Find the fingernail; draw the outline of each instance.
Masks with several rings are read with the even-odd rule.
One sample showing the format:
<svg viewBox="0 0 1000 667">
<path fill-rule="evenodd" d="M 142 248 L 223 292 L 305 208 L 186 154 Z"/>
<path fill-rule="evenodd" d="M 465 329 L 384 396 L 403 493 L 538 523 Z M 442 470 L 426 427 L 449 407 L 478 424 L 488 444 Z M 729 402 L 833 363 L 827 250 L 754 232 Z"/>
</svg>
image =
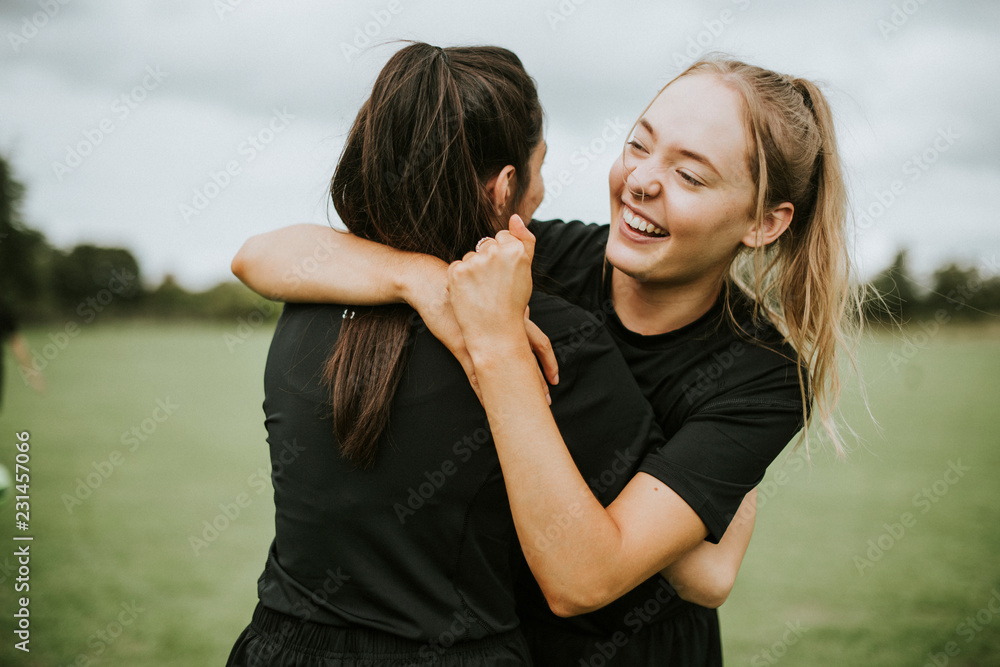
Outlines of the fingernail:
<svg viewBox="0 0 1000 667">
<path fill-rule="evenodd" d="M 549 393 L 546 393 L 546 397 L 547 403 L 550 407 L 552 403 L 551 397 Z"/>
<path fill-rule="evenodd" d="M 552 384 L 555 385 L 559 383 L 559 376 L 560 375 L 556 374 L 553 379 Z"/>
</svg>

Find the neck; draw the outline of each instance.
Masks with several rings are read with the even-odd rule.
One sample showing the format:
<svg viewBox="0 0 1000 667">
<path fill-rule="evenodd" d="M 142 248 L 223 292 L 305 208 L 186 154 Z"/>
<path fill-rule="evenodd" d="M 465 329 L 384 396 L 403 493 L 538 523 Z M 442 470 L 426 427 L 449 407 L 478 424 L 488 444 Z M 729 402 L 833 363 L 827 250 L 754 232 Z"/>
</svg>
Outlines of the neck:
<svg viewBox="0 0 1000 667">
<path fill-rule="evenodd" d="M 613 267 L 611 291 L 616 314 L 627 329 L 643 335 L 652 335 L 670 332 L 692 323 L 709 311 L 718 298 L 721 290 L 721 282 L 717 280 L 705 281 L 687 284 L 655 284 L 636 280 Z"/>
</svg>

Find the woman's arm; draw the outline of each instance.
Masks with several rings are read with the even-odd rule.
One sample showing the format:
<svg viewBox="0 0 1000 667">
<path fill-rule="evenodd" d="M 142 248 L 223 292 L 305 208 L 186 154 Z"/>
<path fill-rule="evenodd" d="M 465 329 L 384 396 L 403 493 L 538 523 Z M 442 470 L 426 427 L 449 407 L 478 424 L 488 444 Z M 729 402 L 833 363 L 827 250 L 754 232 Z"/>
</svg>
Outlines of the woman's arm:
<svg viewBox="0 0 1000 667">
<path fill-rule="evenodd" d="M 606 509 L 599 503 L 575 466 L 532 373 L 533 358 L 515 313 L 522 311 L 531 291 L 530 265 L 534 239 L 516 216 L 510 225 L 517 238 L 507 232 L 449 268 L 449 291 L 474 365 L 506 483 L 516 529 L 528 563 L 554 613 L 565 617 L 599 609 L 659 572 L 704 540 L 709 532 L 697 513 L 675 492 L 651 475 L 639 472 Z"/>
<path fill-rule="evenodd" d="M 753 489 L 744 499 L 736 515 L 718 544 L 704 541 L 675 561 L 661 572 L 674 588 L 682 599 L 705 607 L 716 608 L 724 603 L 732 589 L 751 538 L 755 522 L 757 497 L 757 490 Z"/>
<path fill-rule="evenodd" d="M 355 305 L 379 305 L 405 302 L 416 310 L 433 335 L 444 344 L 461 363 L 473 386 L 478 391 L 471 360 L 452 310 L 447 289 L 447 263 L 433 256 L 403 251 L 324 226 L 299 224 L 253 236 L 245 242 L 232 261 L 231 270 L 244 284 L 265 298 L 293 302 L 341 303 Z M 525 317 L 524 326 L 543 373 L 542 383 L 558 384 L 558 365 L 548 338 Z"/>
<path fill-rule="evenodd" d="M 44 393 L 46 389 L 46 385 L 45 378 L 41 371 L 35 369 L 32 361 L 27 343 L 23 336 L 19 333 L 14 333 L 10 338 L 10 345 L 21 370 L 21 374 L 35 391 L 39 393 Z"/>
<path fill-rule="evenodd" d="M 441 299 L 446 292 L 445 282 L 448 264 L 432 256 L 406 252 L 319 225 L 299 224 L 253 236 L 245 242 L 233 260 L 231 267 L 234 274 L 251 289 L 265 297 L 290 302 L 328 302 L 358 305 L 377 305 L 406 302 L 416 307 Z"/>
</svg>

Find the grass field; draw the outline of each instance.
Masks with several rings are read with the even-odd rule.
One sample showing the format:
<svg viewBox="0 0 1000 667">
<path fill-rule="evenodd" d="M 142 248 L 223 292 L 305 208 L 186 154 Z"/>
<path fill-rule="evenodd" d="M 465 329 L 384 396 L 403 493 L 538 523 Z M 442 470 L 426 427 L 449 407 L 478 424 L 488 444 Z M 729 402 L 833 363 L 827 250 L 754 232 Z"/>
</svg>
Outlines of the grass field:
<svg viewBox="0 0 1000 667">
<path fill-rule="evenodd" d="M 29 532 L 16 531 L 13 502 L 0 509 L 0 665 L 51 667 L 70 665 L 185 666 L 222 665 L 234 640 L 249 619 L 256 598 L 255 586 L 273 530 L 270 489 L 259 482 L 269 474 L 261 412 L 263 363 L 270 337 L 270 327 L 232 325 L 92 325 L 59 347 L 46 329 L 27 332 L 33 350 L 48 348 L 48 394 L 40 398 L 21 383 L 8 356 L 5 398 L 0 420 L 0 461 L 13 468 L 15 432 L 30 431 L 31 511 Z M 728 665 L 1000 665 L 1000 604 L 1000 334 L 974 330 L 948 330 L 911 341 L 882 336 L 860 349 L 872 409 L 883 429 L 877 433 L 854 394 L 848 396 L 846 410 L 863 439 L 844 463 L 821 451 L 808 463 L 796 453 L 774 465 L 761 489 L 758 527 L 737 586 L 721 613 Z M 13 649 L 17 568 L 14 535 L 30 534 L 30 654 Z"/>
</svg>

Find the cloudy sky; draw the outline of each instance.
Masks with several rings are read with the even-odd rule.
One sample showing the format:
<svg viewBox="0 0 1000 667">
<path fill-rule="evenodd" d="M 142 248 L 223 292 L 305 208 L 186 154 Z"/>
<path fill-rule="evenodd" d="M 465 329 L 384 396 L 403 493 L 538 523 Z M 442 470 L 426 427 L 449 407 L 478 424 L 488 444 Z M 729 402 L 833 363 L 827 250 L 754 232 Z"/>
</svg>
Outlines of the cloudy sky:
<svg viewBox="0 0 1000 667">
<path fill-rule="evenodd" d="M 537 82 L 547 117 L 547 197 L 536 216 L 607 221 L 607 171 L 625 137 L 621 127 L 630 125 L 659 88 L 705 50 L 722 50 L 759 65 L 822 81 L 835 110 L 858 226 L 858 261 L 868 273 L 884 266 L 898 248 L 909 247 L 916 271 L 925 273 L 952 259 L 997 272 L 1000 234 L 993 198 L 1000 193 L 1000 126 L 996 119 L 1000 73 L 1000 4 L 965 0 L 849 0 L 837 3 L 751 0 L 615 2 L 608 0 L 471 1 L 395 0 L 173 0 L 17 0 L 0 3 L 0 148 L 27 187 L 26 219 L 61 247 L 85 241 L 129 247 L 138 256 L 148 283 L 172 272 L 188 287 L 201 288 L 230 277 L 228 263 L 246 236 L 294 222 L 327 223 L 326 188 L 348 128 L 382 64 L 399 45 L 392 40 L 413 39 L 444 45 L 500 43 L 518 53 Z"/>
</svg>

